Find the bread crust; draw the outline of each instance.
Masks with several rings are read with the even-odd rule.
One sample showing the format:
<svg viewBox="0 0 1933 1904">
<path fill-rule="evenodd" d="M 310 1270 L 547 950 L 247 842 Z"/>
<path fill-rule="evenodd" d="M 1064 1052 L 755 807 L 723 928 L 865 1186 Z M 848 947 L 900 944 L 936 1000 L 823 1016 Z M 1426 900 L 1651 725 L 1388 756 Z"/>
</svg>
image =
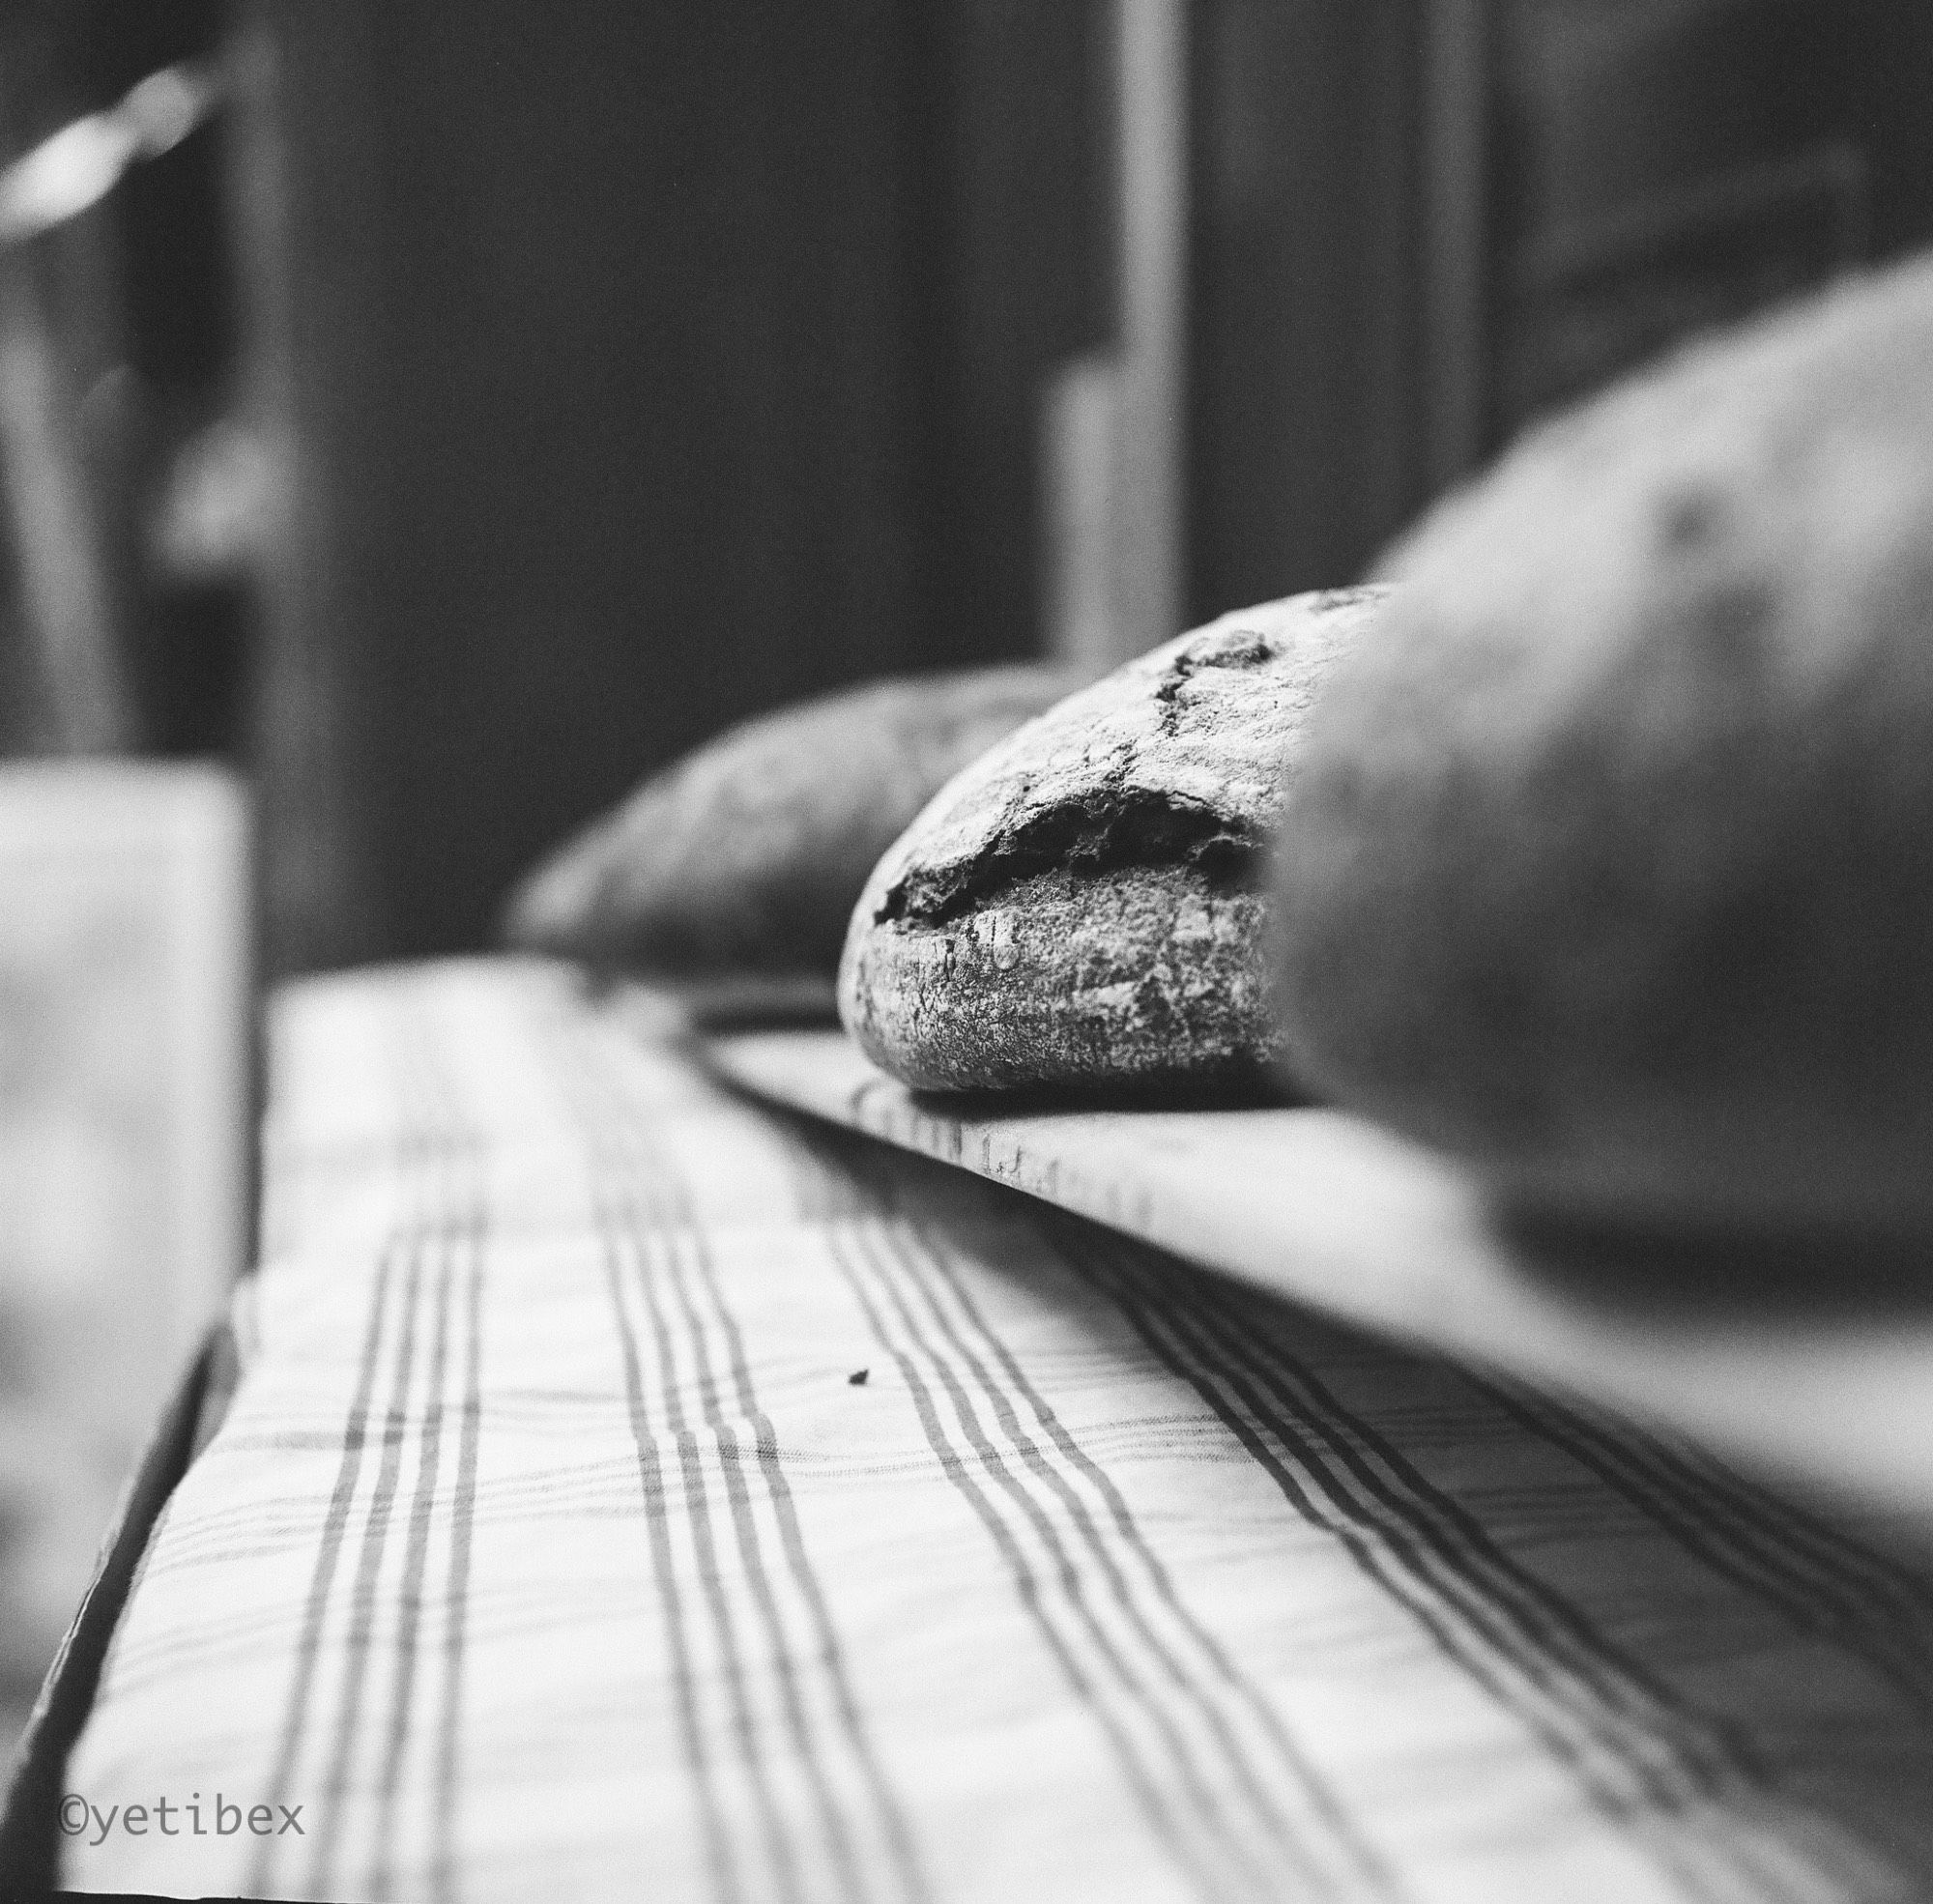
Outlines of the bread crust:
<svg viewBox="0 0 1933 1904">
<path fill-rule="evenodd" d="M 1400 587 L 1377 642 L 1339 672 L 1317 718 L 1283 828 L 1275 932 L 1287 1063 L 1325 1093 L 1480 1163 L 1514 1197 L 1600 1216 L 1685 1222 L 1933 1219 L 1933 264 L 1923 262 L 1690 352 L 1528 439 L 1491 476 L 1440 507 L 1381 567 Z"/>
<path fill-rule="evenodd" d="M 1296 741 L 1321 681 L 1377 614 L 1379 591 L 1313 593 L 1238 612 L 1152 651 L 1031 722 L 955 777 L 879 864 L 852 916 L 840 974 L 840 1008 L 847 1026 L 878 1064 L 918 1088 L 1144 1093 L 1254 1092 L 1265 1082 L 1275 1049 L 1255 870 L 1293 765 Z"/>
<path fill-rule="evenodd" d="M 741 724 L 655 776 L 535 870 L 511 898 L 505 927 L 509 943 L 663 982 L 765 997 L 780 979 L 793 995 L 799 974 L 821 977 L 826 1006 L 851 907 L 881 851 L 955 770 L 1067 692 L 1072 680 L 1046 666 L 1011 666 L 879 681 Z"/>
</svg>

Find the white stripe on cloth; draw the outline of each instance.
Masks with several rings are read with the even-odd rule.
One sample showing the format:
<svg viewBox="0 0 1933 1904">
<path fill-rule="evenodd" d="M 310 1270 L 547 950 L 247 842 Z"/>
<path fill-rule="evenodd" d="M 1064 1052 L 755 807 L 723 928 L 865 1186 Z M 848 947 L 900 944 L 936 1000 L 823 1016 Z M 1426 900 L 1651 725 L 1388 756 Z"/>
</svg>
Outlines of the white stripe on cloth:
<svg viewBox="0 0 1933 1904">
<path fill-rule="evenodd" d="M 262 1272 L 244 1299 L 246 1366 L 231 1410 L 159 1525 L 65 1783 L 96 1808 L 148 1806 L 144 1832 L 96 1827 L 68 1840 L 63 1881 L 74 1888 L 356 1899 L 969 1900 L 1781 1900 L 1910 1899 L 1933 1884 L 1933 1587 L 1910 1571 L 1683 1451 L 1528 1394 L 1371 1344 L 981 1180 L 756 1107 L 717 1088 L 673 1045 L 620 1027 L 549 966 L 477 961 L 304 982 L 278 1001 Z M 296 1811 L 301 1831 L 250 1832 L 252 1806 Z"/>
</svg>

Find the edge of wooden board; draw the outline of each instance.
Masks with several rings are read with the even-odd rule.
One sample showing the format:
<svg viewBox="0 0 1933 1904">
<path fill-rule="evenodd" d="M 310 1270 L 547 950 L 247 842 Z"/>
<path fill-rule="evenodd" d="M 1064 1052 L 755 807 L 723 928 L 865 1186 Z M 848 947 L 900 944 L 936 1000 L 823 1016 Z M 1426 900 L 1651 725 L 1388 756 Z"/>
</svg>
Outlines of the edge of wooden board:
<svg viewBox="0 0 1933 1904">
<path fill-rule="evenodd" d="M 1447 1162 L 1348 1115 L 1322 1110 L 1029 1112 L 1008 1116 L 958 1115 L 880 1074 L 839 1031 L 795 1029 L 711 1036 L 702 1047 L 714 1071 L 745 1091 L 989 1177 L 1383 1337 L 1559 1389 L 1695 1439 L 1764 1473 L 1902 1520 L 1913 1539 L 1933 1538 L 1933 1290 L 1918 1301 L 1757 1304 L 1749 1287 L 1714 1300 L 1645 1278 L 1641 1260 L 1581 1276 L 1503 1232 L 1474 1181 Z"/>
</svg>

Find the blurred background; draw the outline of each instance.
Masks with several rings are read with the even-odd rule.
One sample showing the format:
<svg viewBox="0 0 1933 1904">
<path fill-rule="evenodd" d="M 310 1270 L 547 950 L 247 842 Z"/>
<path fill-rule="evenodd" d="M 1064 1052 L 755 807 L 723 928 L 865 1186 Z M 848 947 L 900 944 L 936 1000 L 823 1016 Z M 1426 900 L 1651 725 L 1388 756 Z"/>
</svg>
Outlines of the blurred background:
<svg viewBox="0 0 1933 1904">
<path fill-rule="evenodd" d="M 505 886 L 534 857 L 649 771 L 737 717 L 868 675 L 1053 652 L 1100 666 L 1238 604 L 1353 578 L 1421 507 L 1537 417 L 1689 334 L 1933 239 L 1933 8 L 1906 0 L 683 0 L 536 9 L 504 0 L 18 0 L 0 15 L 0 751 L 11 757 L 226 762 L 254 802 L 260 970 L 268 976 L 484 945 Z"/>
<path fill-rule="evenodd" d="M 650 767 L 738 715 L 863 675 L 1063 649 L 1125 654 L 1232 605 L 1352 577 L 1421 505 L 1523 423 L 1670 340 L 1933 235 L 1933 12 L 1909 0 L 848 0 L 531 9 L 502 0 L 334 0 L 327 9 L 229 0 L 48 0 L 11 7 L 0 43 L 0 152 L 10 159 L 163 67 L 188 60 L 222 88 L 207 117 L 82 212 L 9 250 L 8 332 L 40 329 L 57 362 L 43 429 L 7 399 L 0 452 L 14 536 L 36 534 L 22 485 L 67 483 L 63 562 L 103 653 L 65 678 L 93 707 L 45 707 L 45 631 L 16 587 L 0 611 L 6 744 L 226 755 L 259 790 L 272 970 L 480 944 L 506 881 L 539 851 Z"/>
</svg>

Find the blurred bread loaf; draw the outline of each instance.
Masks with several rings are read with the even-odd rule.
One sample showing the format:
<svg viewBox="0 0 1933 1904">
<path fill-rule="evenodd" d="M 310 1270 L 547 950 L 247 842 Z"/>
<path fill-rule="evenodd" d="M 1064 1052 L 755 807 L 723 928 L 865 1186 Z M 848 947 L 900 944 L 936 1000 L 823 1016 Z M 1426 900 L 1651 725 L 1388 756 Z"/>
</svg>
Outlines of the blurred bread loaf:
<svg viewBox="0 0 1933 1904">
<path fill-rule="evenodd" d="M 1275 1045 L 1261 947 L 1262 896 L 1255 878 L 1264 838 L 1280 807 L 1305 716 L 1321 681 L 1380 611 L 1378 591 L 1306 595 L 1238 612 L 1158 649 L 1059 704 L 959 773 L 880 861 L 854 911 L 840 973 L 840 1009 L 849 1029 L 877 1063 L 914 1086 L 959 1090 L 1053 1089 L 1121 1094 L 1253 1092 L 1266 1081 Z"/>
<path fill-rule="evenodd" d="M 1701 1222 L 1907 1221 L 1933 1218 L 1933 263 L 1919 261 L 1683 355 L 1526 440 L 1489 477 L 1441 505 L 1382 565 L 1400 586 L 1376 639 L 1339 673 L 1316 715 L 1281 835 L 1276 941 L 1287 1063 L 1321 1091 L 1480 1163 L 1515 1194 L 1587 1213 Z"/>
<path fill-rule="evenodd" d="M 511 944 L 581 960 L 605 971 L 631 973 L 749 999 L 819 997 L 826 1010 L 850 909 L 876 860 L 938 788 L 966 763 L 1063 694 L 1071 682 L 1046 667 L 1016 666 L 877 682 L 741 724 L 652 778 L 529 876 L 510 900 L 505 932 Z"/>
</svg>

